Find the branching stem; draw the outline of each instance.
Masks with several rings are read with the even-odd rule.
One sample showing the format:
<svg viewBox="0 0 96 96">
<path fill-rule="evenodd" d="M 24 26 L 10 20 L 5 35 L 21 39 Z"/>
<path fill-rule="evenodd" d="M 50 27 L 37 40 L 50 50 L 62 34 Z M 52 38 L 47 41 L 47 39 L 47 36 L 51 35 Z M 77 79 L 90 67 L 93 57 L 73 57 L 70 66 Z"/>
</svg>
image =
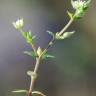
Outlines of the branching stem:
<svg viewBox="0 0 96 96">
<path fill-rule="evenodd" d="M 33 71 L 35 75 L 37 75 L 38 67 L 39 69 L 40 62 L 42 59 L 42 57 L 48 50 L 53 44 L 55 40 L 55 39 L 54 35 L 52 39 L 48 44 L 46 48 L 45 48 L 39 57 L 36 57 L 36 62 L 35 66 L 34 71 Z M 36 79 L 37 78 L 31 77 L 31 80 L 29 89 L 28 96 L 31 96 L 32 96 L 32 92 L 34 88 L 34 84 Z M 62 35 L 72 23 L 74 19 L 73 17 L 72 19 L 70 19 L 68 23 L 66 25 L 59 33 L 59 35 Z M 36 50 L 36 46 L 35 48 L 34 44 L 30 44 L 32 45 L 32 48 L 35 54 L 37 54 Z M 31 95 L 30 95 L 30 94 L 31 94 Z"/>
</svg>

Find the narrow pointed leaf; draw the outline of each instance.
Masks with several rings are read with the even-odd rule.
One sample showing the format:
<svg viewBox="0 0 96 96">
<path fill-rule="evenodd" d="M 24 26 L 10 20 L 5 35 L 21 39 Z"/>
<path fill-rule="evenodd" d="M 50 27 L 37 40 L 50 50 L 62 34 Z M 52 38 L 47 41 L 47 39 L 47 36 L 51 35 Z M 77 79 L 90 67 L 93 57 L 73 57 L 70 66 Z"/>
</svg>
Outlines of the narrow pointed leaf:
<svg viewBox="0 0 96 96">
<path fill-rule="evenodd" d="M 86 2 L 83 7 L 84 10 L 86 10 L 89 6 L 91 2 L 91 0 L 90 0 L 86 1 Z"/>
<path fill-rule="evenodd" d="M 31 56 L 35 58 L 36 56 L 36 54 L 32 51 L 24 51 L 23 53 L 27 55 Z"/>
<path fill-rule="evenodd" d="M 11 91 L 14 93 L 27 93 L 27 90 L 14 90 L 16 91 Z"/>
<path fill-rule="evenodd" d="M 67 11 L 67 13 L 71 20 L 72 18 L 73 20 L 73 14 L 71 12 Z"/>
<path fill-rule="evenodd" d="M 27 38 L 27 32 L 22 32 L 22 36 L 25 38 Z"/>
<path fill-rule="evenodd" d="M 46 31 L 52 36 L 54 36 L 54 33 L 50 31 Z"/>
<path fill-rule="evenodd" d="M 25 38 L 27 43 L 31 44 L 35 38 L 37 36 L 33 36 L 32 32 L 30 31 L 28 32 L 22 32 L 23 37 Z"/>
<path fill-rule="evenodd" d="M 47 58 L 54 58 L 56 56 L 48 55 L 50 54 L 46 54 L 42 57 Z"/>
<path fill-rule="evenodd" d="M 51 55 L 46 53 L 46 54 L 43 55 L 43 59 L 52 58 L 56 57 Z"/>
<path fill-rule="evenodd" d="M 35 96 L 36 93 L 38 96 L 47 96 L 42 93 L 43 92 L 38 91 L 34 91 L 33 90 L 32 95 Z"/>
</svg>

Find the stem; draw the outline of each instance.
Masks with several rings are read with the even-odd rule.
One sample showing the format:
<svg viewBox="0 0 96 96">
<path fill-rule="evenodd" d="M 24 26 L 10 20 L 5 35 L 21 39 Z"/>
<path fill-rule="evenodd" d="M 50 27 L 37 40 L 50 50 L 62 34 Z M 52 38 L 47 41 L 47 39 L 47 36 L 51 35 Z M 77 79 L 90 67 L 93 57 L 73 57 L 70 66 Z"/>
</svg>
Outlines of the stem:
<svg viewBox="0 0 96 96">
<path fill-rule="evenodd" d="M 36 47 L 32 42 L 31 44 L 32 48 L 36 56 L 37 53 L 36 51 Z"/>
<path fill-rule="evenodd" d="M 46 53 L 49 48 L 50 48 L 53 43 L 53 42 L 55 39 L 53 37 L 52 39 L 49 43 L 48 45 L 44 50 L 40 56 L 41 57 L 36 57 L 36 62 L 35 67 L 33 72 L 35 72 L 33 73 L 37 75 L 37 73 L 39 66 L 42 55 Z M 31 77 L 31 80 L 29 89 L 28 96 L 32 96 L 32 92 L 34 87 L 34 85 L 36 78 L 32 77 L 34 78 Z M 33 45 L 32 48 L 34 49 Z M 36 52 L 36 51 L 37 50 L 33 51 Z"/>
<path fill-rule="evenodd" d="M 37 74 L 37 72 L 39 67 L 40 61 L 42 58 L 42 57 L 48 50 L 53 44 L 54 40 L 55 42 L 55 37 L 53 36 L 52 40 L 48 43 L 47 47 L 43 50 L 42 54 L 38 57 L 36 57 L 36 62 L 35 66 L 34 71 L 33 71 L 36 76 Z M 34 85 L 36 78 L 35 79 L 32 75 L 31 79 L 30 86 L 28 94 L 28 96 L 32 96 L 32 92 L 34 87 Z M 63 34 L 72 23 L 74 19 L 75 14 L 72 19 L 69 20 L 69 21 L 63 29 L 59 32 L 59 36 Z M 37 53 L 36 48 L 33 43 L 31 45 L 33 50 L 36 55 Z"/>
<path fill-rule="evenodd" d="M 44 55 L 53 44 L 54 40 L 55 42 L 55 38 L 54 35 L 52 39 L 48 44 L 46 48 L 45 48 L 40 56 L 41 58 L 43 54 Z"/>
<path fill-rule="evenodd" d="M 30 88 L 29 89 L 28 96 L 30 96 L 31 92 L 32 93 L 34 85 L 36 78 L 37 77 L 31 77 Z M 36 62 L 34 70 L 34 74 L 37 75 L 38 68 L 40 63 L 40 58 L 38 56 L 36 59 Z"/>
<path fill-rule="evenodd" d="M 37 73 L 40 62 L 41 58 L 37 57 L 36 60 L 36 64 L 34 69 L 34 73 Z"/>
<path fill-rule="evenodd" d="M 67 23 L 65 27 L 64 25 L 64 28 L 60 31 L 58 35 L 60 36 L 61 35 L 65 32 L 72 23 L 74 19 L 73 17 L 72 19 L 70 19 L 68 23 Z"/>
</svg>

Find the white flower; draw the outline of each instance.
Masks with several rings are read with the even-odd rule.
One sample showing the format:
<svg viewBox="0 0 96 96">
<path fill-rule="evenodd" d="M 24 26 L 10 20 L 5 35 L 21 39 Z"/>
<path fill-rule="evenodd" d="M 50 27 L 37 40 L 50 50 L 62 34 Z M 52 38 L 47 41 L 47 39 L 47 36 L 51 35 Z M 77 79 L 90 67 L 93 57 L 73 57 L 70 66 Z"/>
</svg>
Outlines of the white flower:
<svg viewBox="0 0 96 96">
<path fill-rule="evenodd" d="M 78 0 L 76 1 L 71 0 L 71 3 L 74 9 L 76 9 L 76 10 L 80 8 L 84 8 L 83 7 L 85 3 L 85 1 Z"/>
<path fill-rule="evenodd" d="M 18 19 L 17 21 L 12 23 L 13 25 L 16 29 L 20 29 L 24 26 L 23 17 L 22 19 Z"/>
</svg>

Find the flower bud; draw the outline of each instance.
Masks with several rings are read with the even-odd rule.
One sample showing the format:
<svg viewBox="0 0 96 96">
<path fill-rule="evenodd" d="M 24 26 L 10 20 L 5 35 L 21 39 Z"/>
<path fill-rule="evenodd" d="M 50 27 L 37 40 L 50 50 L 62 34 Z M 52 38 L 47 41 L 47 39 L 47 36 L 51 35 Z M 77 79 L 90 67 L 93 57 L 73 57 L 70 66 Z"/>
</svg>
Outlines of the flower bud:
<svg viewBox="0 0 96 96">
<path fill-rule="evenodd" d="M 24 25 L 23 19 L 18 19 L 17 21 L 12 23 L 15 28 L 17 29 L 21 29 Z"/>
<path fill-rule="evenodd" d="M 42 50 L 39 46 L 37 50 L 37 54 L 39 57 L 42 53 Z"/>
</svg>

